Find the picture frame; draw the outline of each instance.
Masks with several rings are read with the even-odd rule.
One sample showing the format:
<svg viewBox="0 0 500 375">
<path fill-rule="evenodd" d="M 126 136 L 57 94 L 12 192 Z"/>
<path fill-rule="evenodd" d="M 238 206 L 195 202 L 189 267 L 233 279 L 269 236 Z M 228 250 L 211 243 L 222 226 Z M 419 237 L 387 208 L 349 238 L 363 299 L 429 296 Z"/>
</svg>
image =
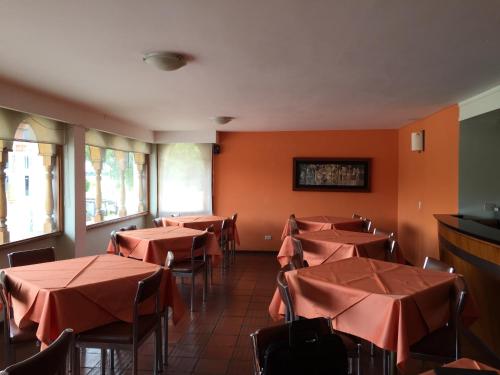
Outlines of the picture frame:
<svg viewBox="0 0 500 375">
<path fill-rule="evenodd" d="M 326 191 L 349 192 L 370 192 L 371 188 L 371 158 L 329 158 L 297 157 L 293 159 L 293 191 Z"/>
</svg>

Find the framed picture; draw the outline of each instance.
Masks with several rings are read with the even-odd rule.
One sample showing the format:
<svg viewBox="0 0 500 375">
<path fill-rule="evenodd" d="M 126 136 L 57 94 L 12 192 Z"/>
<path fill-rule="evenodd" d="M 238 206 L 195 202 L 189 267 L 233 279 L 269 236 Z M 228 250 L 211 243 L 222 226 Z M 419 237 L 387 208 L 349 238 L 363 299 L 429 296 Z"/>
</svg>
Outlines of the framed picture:
<svg viewBox="0 0 500 375">
<path fill-rule="evenodd" d="M 363 158 L 307 158 L 293 158 L 293 190 L 298 191 L 332 191 L 355 192 L 370 192 L 371 159 Z"/>
</svg>

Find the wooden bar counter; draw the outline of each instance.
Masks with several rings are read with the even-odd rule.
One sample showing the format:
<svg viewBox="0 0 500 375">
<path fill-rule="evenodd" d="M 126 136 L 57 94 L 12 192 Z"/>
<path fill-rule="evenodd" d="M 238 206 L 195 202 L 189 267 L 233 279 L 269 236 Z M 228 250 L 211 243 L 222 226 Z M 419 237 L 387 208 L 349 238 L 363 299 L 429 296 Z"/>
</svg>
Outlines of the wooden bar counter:
<svg viewBox="0 0 500 375">
<path fill-rule="evenodd" d="M 455 267 L 456 272 L 462 274 L 466 280 L 467 285 L 479 308 L 480 317 L 470 328 L 470 332 L 480 340 L 496 357 L 500 357 L 500 231 L 499 220 L 483 220 L 463 217 L 459 215 L 434 215 L 438 222 L 438 231 L 440 255 L 441 260 Z"/>
</svg>

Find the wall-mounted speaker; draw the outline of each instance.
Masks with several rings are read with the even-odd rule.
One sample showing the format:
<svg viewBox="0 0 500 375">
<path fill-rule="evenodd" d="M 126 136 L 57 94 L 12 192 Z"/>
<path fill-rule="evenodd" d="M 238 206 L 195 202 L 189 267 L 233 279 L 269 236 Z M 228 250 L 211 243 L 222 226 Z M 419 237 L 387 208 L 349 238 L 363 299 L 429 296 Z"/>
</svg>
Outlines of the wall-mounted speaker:
<svg viewBox="0 0 500 375">
<path fill-rule="evenodd" d="M 220 154 L 221 150 L 221 146 L 218 144 L 213 144 L 213 154 L 216 155 Z"/>
</svg>

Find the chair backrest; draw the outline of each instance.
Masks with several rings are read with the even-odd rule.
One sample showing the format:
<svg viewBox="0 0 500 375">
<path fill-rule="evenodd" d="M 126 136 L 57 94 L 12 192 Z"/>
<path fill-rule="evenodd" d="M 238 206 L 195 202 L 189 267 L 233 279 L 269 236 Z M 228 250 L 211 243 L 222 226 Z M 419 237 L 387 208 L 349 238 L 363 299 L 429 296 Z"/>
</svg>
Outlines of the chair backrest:
<svg viewBox="0 0 500 375">
<path fill-rule="evenodd" d="M 372 220 L 367 218 L 363 218 L 363 230 L 368 233 L 371 233 L 373 230 L 373 224 Z"/>
<path fill-rule="evenodd" d="M 285 321 L 288 322 L 298 319 L 295 313 L 295 310 L 289 288 L 288 283 L 285 276 L 285 272 L 291 270 L 295 269 L 295 267 L 291 262 L 285 266 L 278 272 L 277 277 L 277 283 L 279 292 L 282 300 L 286 308 Z"/>
<path fill-rule="evenodd" d="M 172 251 L 168 251 L 167 254 L 165 262 L 165 267 L 170 268 L 174 262 L 175 258 L 174 253 Z"/>
<path fill-rule="evenodd" d="M 308 267 L 308 263 L 304 260 L 303 249 L 302 244 L 300 240 L 292 237 L 293 251 L 293 255 L 291 261 L 292 264 L 293 262 L 294 267 L 298 269 L 299 268 Z"/>
<path fill-rule="evenodd" d="M 139 281 L 138 284 L 135 300 L 136 305 L 141 303 L 152 296 L 158 293 L 164 269 L 160 267 L 156 272 L 146 278 Z"/>
<path fill-rule="evenodd" d="M 211 233 L 215 233 L 215 228 L 213 224 L 211 224 L 205 228 L 205 231 Z"/>
<path fill-rule="evenodd" d="M 119 239 L 118 241 L 117 231 L 113 230 L 110 235 L 110 237 L 114 250 L 114 254 L 116 255 L 120 255 L 120 253 L 118 243 Z"/>
<path fill-rule="evenodd" d="M 290 235 L 293 236 L 297 235 L 299 234 L 299 230 L 298 225 L 294 214 L 290 215 L 289 219 Z"/>
<path fill-rule="evenodd" d="M 137 230 L 137 226 L 135 225 L 130 225 L 128 226 L 122 227 L 118 230 L 121 231 L 126 231 L 133 230 Z"/>
<path fill-rule="evenodd" d="M 253 355 L 256 374 L 262 374 L 264 362 L 264 357 L 267 349 L 272 343 L 282 341 L 289 341 L 290 337 L 290 323 L 273 326 L 260 329 L 250 335 L 253 348 Z M 325 318 L 315 318 L 292 322 L 295 325 L 299 325 L 301 329 L 305 329 L 316 333 L 320 336 L 333 333 L 330 326 L 329 321 Z"/>
<path fill-rule="evenodd" d="M 204 261 L 205 259 L 206 261 L 206 243 L 208 239 L 208 233 L 206 233 L 193 237 L 191 252 L 191 260 L 194 264 L 195 258 L 202 256 Z"/>
<path fill-rule="evenodd" d="M 434 270 L 439 271 L 451 273 L 454 273 L 454 267 L 450 266 L 447 264 L 441 261 L 431 257 L 426 257 L 424 261 L 423 268 L 424 269 Z"/>
<path fill-rule="evenodd" d="M 352 215 L 353 220 L 354 219 L 363 220 L 363 217 L 358 214 L 354 213 Z"/>
<path fill-rule="evenodd" d="M 455 347 L 455 359 L 459 359 L 461 356 L 460 331 L 462 316 L 467 296 L 468 296 L 467 286 L 462 276 L 459 276 L 455 281 L 455 287 L 453 291 L 452 298 L 452 305 L 451 318 L 449 323 L 452 329 L 454 329 Z"/>
<path fill-rule="evenodd" d="M 235 225 L 237 220 L 238 215 L 239 214 L 235 213 L 231 216 L 231 219 L 233 226 Z"/>
<path fill-rule="evenodd" d="M 65 329 L 53 343 L 44 350 L 27 359 L 7 367 L 2 373 L 13 375 L 30 375 L 34 374 L 41 375 L 53 375 L 66 373 L 66 366 L 68 353 L 70 353 L 73 346 L 74 334 L 72 329 Z"/>
<path fill-rule="evenodd" d="M 225 248 L 226 245 L 229 239 L 229 232 L 231 225 L 232 227 L 231 219 L 224 219 L 221 225 L 220 242 L 221 247 Z"/>
<path fill-rule="evenodd" d="M 394 232 L 387 232 L 383 231 L 378 228 L 374 228 L 373 231 L 373 235 L 384 235 L 389 237 L 393 237 L 394 236 Z"/>
<path fill-rule="evenodd" d="M 27 265 L 42 263 L 55 261 L 55 252 L 53 246 L 48 248 L 44 248 L 31 250 L 12 252 L 7 255 L 10 267 L 24 266 Z"/>
<path fill-rule="evenodd" d="M 153 223 L 154 227 L 162 227 L 163 225 L 162 218 L 160 217 L 158 218 L 153 219 Z"/>
<path fill-rule="evenodd" d="M 4 318 L 3 322 L 4 324 L 4 332 L 3 334 L 5 343 L 3 345 L 9 345 L 10 333 L 10 326 L 9 321 L 12 317 L 12 313 L 9 302 L 9 296 L 8 298 L 9 291 L 6 280 L 6 275 L 4 271 L 1 271 L 0 276 L 0 301 L 2 305 L 2 309 Z"/>
</svg>

